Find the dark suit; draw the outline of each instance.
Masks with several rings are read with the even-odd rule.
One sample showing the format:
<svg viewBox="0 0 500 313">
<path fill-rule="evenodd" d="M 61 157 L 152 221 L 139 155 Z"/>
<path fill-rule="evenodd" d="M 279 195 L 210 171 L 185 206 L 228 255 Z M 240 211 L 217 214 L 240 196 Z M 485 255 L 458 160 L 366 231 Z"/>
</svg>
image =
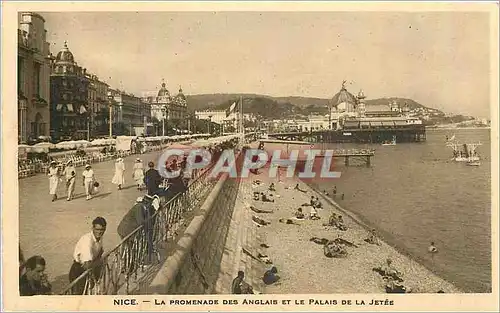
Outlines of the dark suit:
<svg viewBox="0 0 500 313">
<path fill-rule="evenodd" d="M 144 182 L 147 188 L 148 194 L 148 195 L 152 196 L 158 193 L 159 189 L 159 185 L 162 183 L 163 179 L 157 170 L 153 168 L 151 168 L 145 173 Z"/>
</svg>

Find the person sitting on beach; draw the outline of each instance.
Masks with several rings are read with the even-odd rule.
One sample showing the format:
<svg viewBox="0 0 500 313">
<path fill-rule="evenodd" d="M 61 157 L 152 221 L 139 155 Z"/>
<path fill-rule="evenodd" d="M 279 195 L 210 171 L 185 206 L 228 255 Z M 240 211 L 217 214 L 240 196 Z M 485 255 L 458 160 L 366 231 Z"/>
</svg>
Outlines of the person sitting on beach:
<svg viewBox="0 0 500 313">
<path fill-rule="evenodd" d="M 315 207 L 313 206 L 311 206 L 310 215 L 310 219 L 312 220 L 316 220 L 320 219 L 320 216 L 319 218 L 318 213 Z"/>
<path fill-rule="evenodd" d="M 295 213 L 295 217 L 298 219 L 305 219 L 305 216 L 302 210 L 302 208 L 298 208 L 296 212 Z"/>
<path fill-rule="evenodd" d="M 245 275 L 243 271 L 239 271 L 237 277 L 233 279 L 231 291 L 232 294 L 253 294 L 253 288 L 243 280 Z"/>
<path fill-rule="evenodd" d="M 255 191 L 253 193 L 253 200 L 257 200 L 256 201 L 260 200 L 260 198 L 261 192 Z"/>
<path fill-rule="evenodd" d="M 375 229 L 372 229 L 369 236 L 365 241 L 371 244 L 380 245 L 380 243 L 377 236 L 376 231 Z"/>
<path fill-rule="evenodd" d="M 315 200 L 315 204 L 314 206 L 319 209 L 322 209 L 322 203 L 320 202 L 318 197 L 316 197 Z"/>
<path fill-rule="evenodd" d="M 274 265 L 273 267 L 265 272 L 262 279 L 263 281 L 266 285 L 270 285 L 278 281 L 281 278 L 277 275 L 278 271 L 277 269 Z"/>
<path fill-rule="evenodd" d="M 270 191 L 276 191 L 274 183 L 271 183 L 268 189 Z"/>
<path fill-rule="evenodd" d="M 347 231 L 347 227 L 344 223 L 343 219 L 341 215 L 339 215 L 337 219 L 336 226 L 339 230 L 343 231 Z"/>
<path fill-rule="evenodd" d="M 265 194 L 266 193 L 261 193 L 262 201 L 265 202 L 274 202 L 273 195 L 271 193 Z"/>
<path fill-rule="evenodd" d="M 329 241 L 328 243 L 324 245 L 324 254 L 326 257 L 333 258 L 331 257 L 336 258 L 343 257 L 347 256 L 347 251 L 345 248 L 338 244 L 333 241 Z"/>
<path fill-rule="evenodd" d="M 336 213 L 332 213 L 329 218 L 328 223 L 328 224 L 324 226 L 332 226 L 336 227 L 337 225 L 337 217 Z"/>
<path fill-rule="evenodd" d="M 387 278 L 392 279 L 398 281 L 404 281 L 401 277 L 401 273 L 392 265 L 392 259 L 388 258 L 385 265 L 380 268 L 379 273 L 383 276 Z"/>
</svg>

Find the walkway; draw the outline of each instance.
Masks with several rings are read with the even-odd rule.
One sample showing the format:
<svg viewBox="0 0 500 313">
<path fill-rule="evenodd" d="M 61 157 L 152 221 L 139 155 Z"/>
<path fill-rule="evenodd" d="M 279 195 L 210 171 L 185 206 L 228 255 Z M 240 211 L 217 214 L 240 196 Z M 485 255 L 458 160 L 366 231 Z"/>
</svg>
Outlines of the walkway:
<svg viewBox="0 0 500 313">
<path fill-rule="evenodd" d="M 114 174 L 114 160 L 100 163 L 93 164 L 93 168 L 96 174 L 96 179 L 100 183 L 99 192 L 92 200 L 86 201 L 81 179 L 82 168 L 77 168 L 77 177 L 75 193 L 75 199 L 70 202 L 66 202 L 65 180 L 59 183 L 58 192 L 59 199 L 53 203 L 48 192 L 48 179 L 44 174 L 18 180 L 20 197 L 19 210 L 19 222 L 20 244 L 26 258 L 35 255 L 41 255 L 47 260 L 47 267 L 46 271 L 56 293 L 69 283 L 67 274 L 72 263 L 73 249 L 79 238 L 85 233 L 90 231 L 92 220 L 99 215 L 107 219 L 108 225 L 104 240 L 104 245 L 106 252 L 120 242 L 116 229 L 123 216 L 133 205 L 137 197 L 143 195 L 143 192 L 137 190 L 132 179 L 132 170 L 135 159 L 139 156 L 147 167 L 147 161 L 156 161 L 160 152 L 151 152 L 143 155 L 132 155 L 124 159 L 126 168 L 125 177 L 126 183 L 123 190 L 119 191 L 115 185 L 111 184 L 111 180 Z"/>
</svg>

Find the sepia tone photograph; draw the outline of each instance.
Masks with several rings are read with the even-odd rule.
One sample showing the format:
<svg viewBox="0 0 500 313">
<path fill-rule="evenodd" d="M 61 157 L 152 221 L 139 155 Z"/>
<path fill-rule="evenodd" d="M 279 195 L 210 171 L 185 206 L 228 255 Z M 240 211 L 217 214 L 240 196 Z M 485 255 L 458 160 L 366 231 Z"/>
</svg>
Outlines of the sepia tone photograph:
<svg viewBox="0 0 500 313">
<path fill-rule="evenodd" d="M 11 253 L 2 257 L 11 267 L 1 274 L 17 284 L 17 299 L 65 296 L 114 296 L 114 305 L 127 305 L 123 298 L 157 295 L 243 295 L 223 304 L 283 305 L 270 295 L 306 295 L 306 304 L 332 310 L 343 302 L 327 295 L 381 294 L 382 302 L 365 305 L 391 305 L 391 294 L 431 295 L 437 304 L 445 294 L 497 294 L 497 205 L 498 153 L 498 86 L 491 77 L 498 74 L 498 50 L 491 10 L 466 10 L 326 10 L 277 6 L 275 10 L 212 9 L 201 4 L 188 10 L 94 10 L 16 9 L 17 35 L 10 48 L 17 50 L 16 74 L 10 102 L 17 101 L 17 122 L 2 115 L 2 124 L 9 123 L 9 132 L 2 130 L 3 151 L 18 168 L 7 176 L 2 165 L 2 185 L 16 183 L 12 193 L 1 196 L 12 198 L 10 225 L 3 225 L 2 234 L 12 233 Z M 187 305 L 195 311 L 216 303 L 212 298 L 144 299 L 157 305 Z M 20 270 L 14 278 L 14 265 Z"/>
</svg>

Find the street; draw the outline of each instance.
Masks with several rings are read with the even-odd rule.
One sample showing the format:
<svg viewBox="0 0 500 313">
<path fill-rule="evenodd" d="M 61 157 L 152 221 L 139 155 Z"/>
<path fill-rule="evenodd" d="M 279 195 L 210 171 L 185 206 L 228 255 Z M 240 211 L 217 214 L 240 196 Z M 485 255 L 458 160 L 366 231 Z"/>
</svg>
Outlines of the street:
<svg viewBox="0 0 500 313">
<path fill-rule="evenodd" d="M 26 259 L 34 255 L 42 255 L 47 262 L 46 271 L 53 286 L 53 293 L 59 292 L 69 283 L 68 274 L 72 261 L 73 249 L 80 237 L 91 230 L 91 224 L 93 219 L 98 216 L 104 217 L 108 221 L 107 229 L 103 241 L 105 251 L 110 250 L 120 242 L 116 229 L 124 214 L 134 205 L 136 198 L 144 194 L 142 191 L 138 191 L 132 178 L 132 169 L 136 158 L 140 156 L 146 169 L 149 161 L 157 162 L 159 152 L 151 152 L 143 155 L 132 155 L 124 159 L 126 168 L 125 177 L 126 183 L 120 191 L 111 182 L 114 172 L 114 160 L 93 164 L 96 180 L 100 183 L 99 192 L 90 201 L 86 200 L 81 178 L 82 167 L 77 168 L 77 176 L 75 192 L 75 197 L 71 202 L 66 201 L 65 178 L 60 182 L 58 188 L 58 200 L 51 202 L 48 177 L 42 174 L 36 176 L 18 180 L 20 197 L 19 208 L 19 231 L 20 245 Z"/>
</svg>

